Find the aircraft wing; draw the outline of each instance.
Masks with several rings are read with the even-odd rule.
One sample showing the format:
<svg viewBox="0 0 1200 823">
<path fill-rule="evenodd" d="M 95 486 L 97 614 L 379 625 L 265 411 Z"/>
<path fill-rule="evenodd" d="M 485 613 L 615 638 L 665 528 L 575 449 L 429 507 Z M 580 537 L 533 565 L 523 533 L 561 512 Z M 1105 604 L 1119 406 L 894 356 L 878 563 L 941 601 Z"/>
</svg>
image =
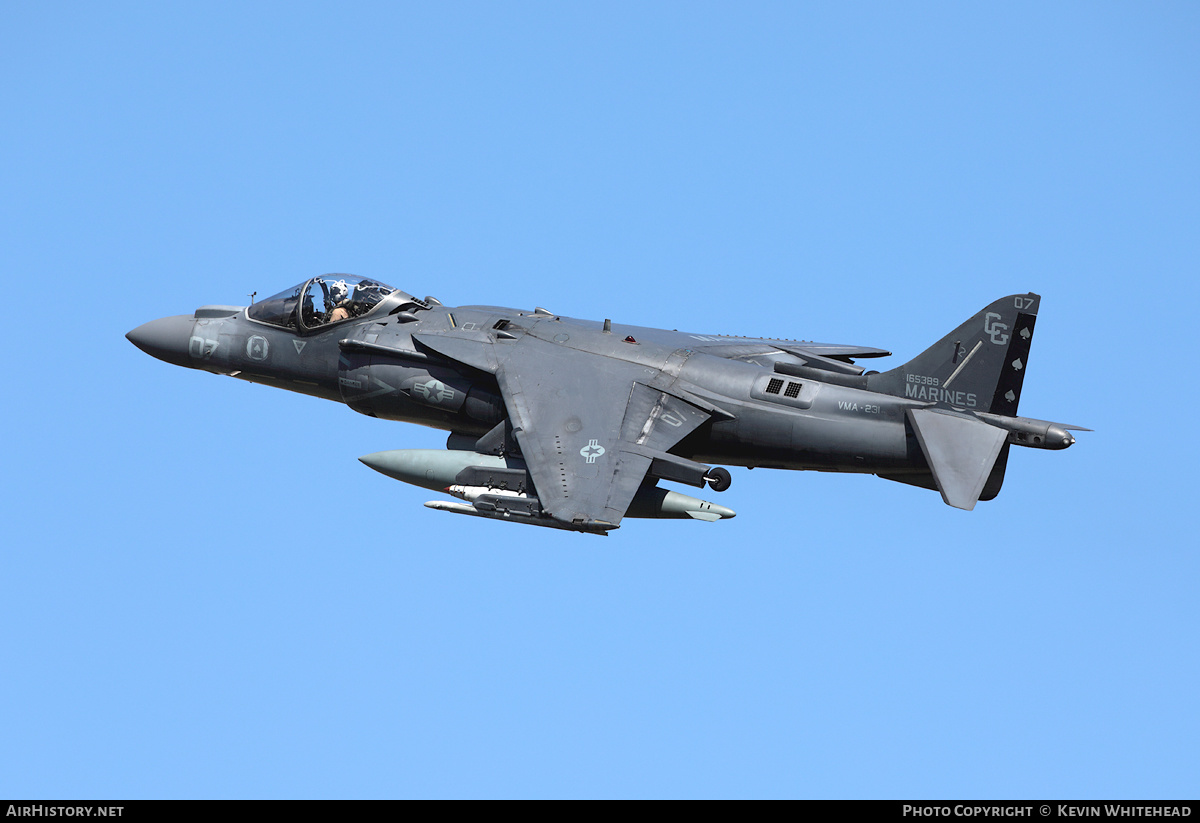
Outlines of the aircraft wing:
<svg viewBox="0 0 1200 823">
<path fill-rule="evenodd" d="M 848 357 L 853 358 L 873 358 L 890 356 L 892 353 L 888 350 L 871 347 L 829 344 L 809 342 L 777 341 L 782 349 L 786 351 L 795 350 L 825 357 L 836 358 Z"/>
<path fill-rule="evenodd" d="M 811 354 L 819 357 L 843 359 L 850 358 L 873 358 L 890 356 L 891 352 L 883 349 L 868 347 L 765 338 L 752 338 L 726 340 L 721 338 L 719 342 L 692 344 L 692 348 L 715 356 L 735 359 L 775 351 L 782 351 L 800 355 Z"/>
<path fill-rule="evenodd" d="M 566 348 L 526 337 L 497 371 L 498 382 L 514 426 L 514 432 L 535 485 L 544 512 L 558 520 L 588 531 L 603 531 L 618 525 L 655 459 L 667 458 L 666 451 L 707 419 L 708 413 L 674 396 L 648 385 L 656 373 L 639 365 Z"/>
<path fill-rule="evenodd" d="M 525 334 L 519 341 L 491 348 L 489 359 L 481 357 L 458 340 L 421 335 L 418 342 L 455 359 L 494 372 L 543 512 L 555 520 L 581 531 L 603 532 L 618 526 L 649 470 L 656 466 L 656 475 L 681 480 L 690 471 L 693 482 L 702 474 L 704 467 L 666 452 L 708 419 L 710 413 L 662 388 L 661 371 L 599 354 L 566 347 Z"/>
</svg>

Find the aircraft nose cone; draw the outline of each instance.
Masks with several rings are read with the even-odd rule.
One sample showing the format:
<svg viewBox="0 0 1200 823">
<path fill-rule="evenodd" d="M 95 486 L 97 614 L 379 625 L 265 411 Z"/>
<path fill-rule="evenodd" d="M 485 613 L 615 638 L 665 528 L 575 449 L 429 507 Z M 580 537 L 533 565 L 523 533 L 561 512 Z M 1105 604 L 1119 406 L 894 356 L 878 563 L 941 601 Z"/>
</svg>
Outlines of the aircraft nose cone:
<svg viewBox="0 0 1200 823">
<path fill-rule="evenodd" d="M 172 364 L 188 367 L 192 365 L 189 349 L 189 342 L 194 324 L 194 317 L 189 314 L 162 318 L 148 322 L 127 333 L 126 338 L 140 349 L 156 358 Z"/>
</svg>

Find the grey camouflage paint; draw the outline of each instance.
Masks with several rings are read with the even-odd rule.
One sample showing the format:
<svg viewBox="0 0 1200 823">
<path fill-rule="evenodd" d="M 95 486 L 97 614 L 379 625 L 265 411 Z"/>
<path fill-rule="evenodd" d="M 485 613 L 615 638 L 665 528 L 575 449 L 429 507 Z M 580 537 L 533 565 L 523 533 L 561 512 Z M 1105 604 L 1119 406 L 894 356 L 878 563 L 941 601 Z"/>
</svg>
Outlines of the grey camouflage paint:
<svg viewBox="0 0 1200 823">
<path fill-rule="evenodd" d="M 946 504 L 968 510 L 1000 490 L 1010 445 L 1057 450 L 1073 445 L 1072 426 L 1016 416 L 1040 299 L 1036 294 L 1010 295 L 990 304 L 914 359 L 885 373 L 865 373 L 853 360 L 886 356 L 882 349 L 785 340 L 704 335 L 563 317 L 547 311 L 480 306 L 449 307 L 393 290 L 363 316 L 308 329 L 301 323 L 286 328 L 252 318 L 246 307 L 213 306 L 147 323 L 126 336 L 140 348 L 163 361 L 333 400 L 373 417 L 421 424 L 452 432 L 444 456 L 401 450 L 361 458 L 370 466 L 403 481 L 448 491 L 465 502 L 435 502 L 428 506 L 463 514 L 600 534 L 617 527 L 625 516 L 728 519 L 732 510 L 654 485 L 659 479 L 724 489 L 730 475 L 712 464 L 780 469 L 861 472 L 940 491 Z"/>
</svg>

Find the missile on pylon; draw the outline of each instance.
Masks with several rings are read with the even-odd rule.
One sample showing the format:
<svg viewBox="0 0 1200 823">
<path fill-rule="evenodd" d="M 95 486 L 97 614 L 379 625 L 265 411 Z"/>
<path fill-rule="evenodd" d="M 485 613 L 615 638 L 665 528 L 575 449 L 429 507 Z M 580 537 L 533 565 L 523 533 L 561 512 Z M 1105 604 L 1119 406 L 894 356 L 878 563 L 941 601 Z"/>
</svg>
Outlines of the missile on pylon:
<svg viewBox="0 0 1200 823">
<path fill-rule="evenodd" d="M 460 450 L 407 449 L 380 452 L 360 457 L 361 462 L 380 473 L 406 483 L 450 494 L 468 502 L 433 501 L 425 505 L 438 510 L 552 526 L 556 522 L 543 515 L 525 464 L 521 459 Z M 713 521 L 732 518 L 736 514 L 731 509 L 681 493 L 653 486 L 642 486 L 625 515 L 634 518 L 687 518 L 705 521 Z"/>
</svg>

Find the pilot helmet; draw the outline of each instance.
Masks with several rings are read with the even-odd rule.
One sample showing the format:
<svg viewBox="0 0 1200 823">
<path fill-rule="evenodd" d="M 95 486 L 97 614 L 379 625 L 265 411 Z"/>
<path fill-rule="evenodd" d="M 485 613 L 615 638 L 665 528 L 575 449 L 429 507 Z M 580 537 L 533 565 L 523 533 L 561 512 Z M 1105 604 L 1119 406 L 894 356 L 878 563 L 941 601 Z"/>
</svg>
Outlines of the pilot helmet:
<svg viewBox="0 0 1200 823">
<path fill-rule="evenodd" d="M 344 280 L 339 280 L 330 284 L 330 299 L 334 305 L 338 304 L 345 300 L 348 294 L 348 287 Z"/>
</svg>

